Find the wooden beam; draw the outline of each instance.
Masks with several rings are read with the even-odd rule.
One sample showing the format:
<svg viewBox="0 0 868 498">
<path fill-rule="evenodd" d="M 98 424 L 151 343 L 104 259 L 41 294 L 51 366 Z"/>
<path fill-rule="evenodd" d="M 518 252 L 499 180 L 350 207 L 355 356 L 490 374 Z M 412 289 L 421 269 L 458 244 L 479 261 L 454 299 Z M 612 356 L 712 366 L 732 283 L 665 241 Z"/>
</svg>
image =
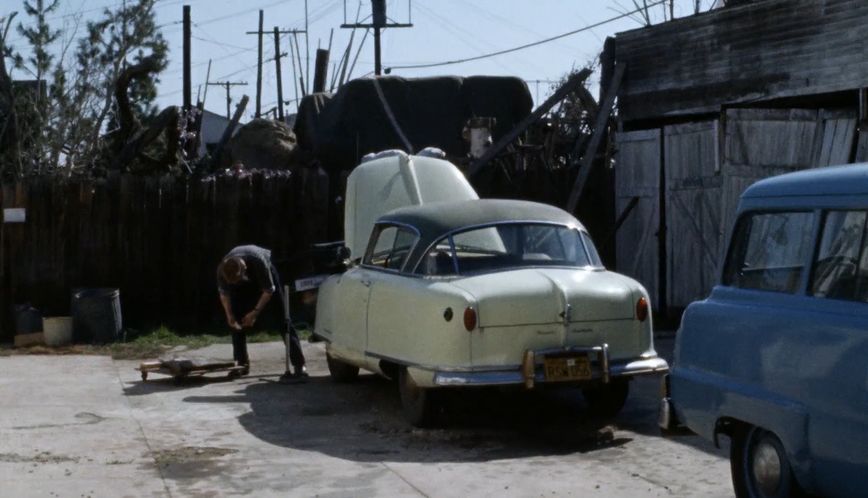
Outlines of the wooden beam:
<svg viewBox="0 0 868 498">
<path fill-rule="evenodd" d="M 606 125 L 610 114 L 625 71 L 625 64 L 617 63 L 608 89 L 597 116 L 592 137 L 582 158 L 581 163 L 567 206 L 567 211 L 573 214 L 580 199 L 591 170 L 598 149 L 606 129 Z"/>
<path fill-rule="evenodd" d="M 498 154 L 510 144 L 531 125 L 538 120 L 552 108 L 556 104 L 562 100 L 570 93 L 582 85 L 592 72 L 590 69 L 585 68 L 572 76 L 551 96 L 541 105 L 517 125 L 512 130 L 502 137 L 491 147 L 475 162 L 468 169 L 467 176 L 471 177 L 476 174 L 482 169 Z"/>
<path fill-rule="evenodd" d="M 234 130 L 238 124 L 245 110 L 249 100 L 248 95 L 244 95 L 236 108 L 235 112 L 216 147 L 213 158 L 213 167 L 220 163 L 219 162 L 224 146 L 232 136 Z"/>
</svg>

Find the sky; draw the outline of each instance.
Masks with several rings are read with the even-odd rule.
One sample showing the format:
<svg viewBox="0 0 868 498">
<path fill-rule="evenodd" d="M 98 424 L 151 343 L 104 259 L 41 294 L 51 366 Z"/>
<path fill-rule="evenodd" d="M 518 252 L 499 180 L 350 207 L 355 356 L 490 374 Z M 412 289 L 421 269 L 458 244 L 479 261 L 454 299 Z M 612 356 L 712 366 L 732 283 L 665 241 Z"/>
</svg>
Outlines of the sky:
<svg viewBox="0 0 868 498">
<path fill-rule="evenodd" d="M 390 74 L 411 77 L 446 75 L 506 75 L 524 78 L 536 103 L 543 101 L 551 91 L 551 85 L 573 69 L 583 67 L 600 55 L 606 37 L 643 26 L 637 16 L 626 17 L 541 45 L 498 56 L 457 64 L 426 68 L 400 68 L 396 66 L 433 63 L 473 57 L 526 44 L 601 23 L 634 10 L 634 2 L 641 4 L 643 0 L 387 0 L 387 16 L 395 23 L 413 23 L 413 28 L 387 28 L 381 37 L 383 67 L 394 67 Z M 244 93 L 250 96 L 247 118 L 253 113 L 256 89 L 257 36 L 244 33 L 258 29 L 258 9 L 263 9 L 265 30 L 305 29 L 305 3 L 308 15 L 308 38 L 298 34 L 302 66 L 306 66 L 309 45 L 311 79 L 316 47 L 327 48 L 331 40 L 331 62 L 336 63 L 346 49 L 352 30 L 339 27 L 343 22 L 353 23 L 360 8 L 362 19 L 370 14 L 370 0 L 194 0 L 156 0 L 157 22 L 170 46 L 170 64 L 160 76 L 158 107 L 182 104 L 182 6 L 191 5 L 192 33 L 192 90 L 194 102 L 198 91 L 204 92 L 208 63 L 211 59 L 210 81 L 245 82 L 249 85 L 232 87 L 233 108 Z M 106 6 L 119 6 L 123 0 L 61 0 L 60 9 L 50 18 L 55 27 L 64 28 L 68 36 L 81 36 L 83 30 L 73 31 L 76 21 L 95 19 Z M 263 65 L 262 106 L 264 112 L 277 104 L 277 90 L 274 60 Z M 366 38 L 352 74 L 353 78 L 374 73 L 373 33 Z M 226 113 L 225 89 L 215 86 L 207 87 L 206 108 L 221 115 Z M 284 101 L 295 100 L 291 60 L 287 57 L 281 59 Z M 693 14 L 694 0 L 674 0 L 675 18 Z M 21 9 L 21 0 L 0 0 L 0 17 Z M 273 59 L 275 51 L 272 34 L 264 37 L 263 59 Z M 663 4 L 651 7 L 652 22 L 663 20 Z M 353 57 L 364 34 L 364 29 L 355 31 Z M 16 48 L 23 49 L 20 36 L 13 32 L 9 37 Z M 280 39 L 281 52 L 289 51 L 289 34 Z M 599 74 L 592 76 L 592 90 L 596 92 Z M 287 113 L 294 112 L 294 102 L 285 108 Z M 712 1 L 704 0 L 701 5 L 704 11 Z"/>
</svg>

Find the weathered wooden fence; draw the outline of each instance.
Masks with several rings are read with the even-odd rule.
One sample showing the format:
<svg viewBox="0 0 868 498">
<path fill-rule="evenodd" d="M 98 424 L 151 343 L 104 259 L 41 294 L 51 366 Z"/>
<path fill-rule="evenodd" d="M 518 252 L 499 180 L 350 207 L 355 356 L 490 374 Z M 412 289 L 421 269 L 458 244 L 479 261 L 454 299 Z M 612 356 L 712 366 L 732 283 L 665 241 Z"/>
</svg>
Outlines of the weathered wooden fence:
<svg viewBox="0 0 868 498">
<path fill-rule="evenodd" d="M 239 177 L 230 176 L 201 179 L 179 179 L 168 177 L 113 176 L 106 179 L 78 179 L 36 178 L 1 186 L 0 203 L 5 208 L 26 208 L 25 223 L 0 223 L 0 341 L 8 341 L 13 335 L 11 305 L 29 302 L 47 315 L 68 315 L 72 289 L 84 287 L 119 287 L 125 322 L 130 325 L 163 323 L 183 328 L 213 325 L 221 319 L 215 286 L 215 268 L 221 257 L 234 245 L 252 243 L 272 248 L 273 258 L 286 276 L 307 272 L 308 259 L 300 257 L 313 243 L 327 241 L 329 220 L 329 178 L 320 170 L 302 169 L 288 173 L 248 173 Z"/>
</svg>

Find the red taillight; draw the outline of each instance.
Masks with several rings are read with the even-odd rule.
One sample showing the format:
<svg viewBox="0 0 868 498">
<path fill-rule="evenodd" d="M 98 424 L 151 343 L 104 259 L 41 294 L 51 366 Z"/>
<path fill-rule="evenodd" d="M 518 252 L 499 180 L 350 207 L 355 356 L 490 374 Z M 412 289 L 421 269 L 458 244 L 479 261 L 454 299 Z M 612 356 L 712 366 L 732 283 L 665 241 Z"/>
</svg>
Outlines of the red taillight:
<svg viewBox="0 0 868 498">
<path fill-rule="evenodd" d="M 477 315 L 475 309 L 472 307 L 467 307 L 464 312 L 463 319 L 464 325 L 467 331 L 471 331 L 475 329 L 477 324 Z"/>
<path fill-rule="evenodd" d="M 648 302 L 645 297 L 641 297 L 636 304 L 636 317 L 640 322 L 644 322 L 647 319 L 649 310 Z"/>
</svg>

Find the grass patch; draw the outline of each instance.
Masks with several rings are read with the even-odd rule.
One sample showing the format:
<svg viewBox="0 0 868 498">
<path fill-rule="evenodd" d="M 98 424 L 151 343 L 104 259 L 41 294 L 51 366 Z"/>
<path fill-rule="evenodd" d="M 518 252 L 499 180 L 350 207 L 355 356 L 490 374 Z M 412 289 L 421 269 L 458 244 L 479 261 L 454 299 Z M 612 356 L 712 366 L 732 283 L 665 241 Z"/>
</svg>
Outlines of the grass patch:
<svg viewBox="0 0 868 498">
<path fill-rule="evenodd" d="M 75 354 L 110 355 L 115 359 L 139 359 L 156 358 L 175 348 L 197 349 L 216 344 L 231 344 L 231 336 L 228 330 L 217 333 L 194 334 L 190 333 L 177 333 L 164 325 L 143 333 L 130 329 L 125 331 L 123 341 L 105 345 L 75 345 L 59 347 L 35 346 L 24 348 L 13 348 L 6 345 L 0 346 L 0 356 L 28 354 L 54 354 L 58 355 Z M 248 333 L 248 343 L 256 343 L 281 341 L 281 334 L 276 331 L 265 330 Z M 306 330 L 299 333 L 302 338 L 309 337 L 310 333 Z"/>
</svg>

